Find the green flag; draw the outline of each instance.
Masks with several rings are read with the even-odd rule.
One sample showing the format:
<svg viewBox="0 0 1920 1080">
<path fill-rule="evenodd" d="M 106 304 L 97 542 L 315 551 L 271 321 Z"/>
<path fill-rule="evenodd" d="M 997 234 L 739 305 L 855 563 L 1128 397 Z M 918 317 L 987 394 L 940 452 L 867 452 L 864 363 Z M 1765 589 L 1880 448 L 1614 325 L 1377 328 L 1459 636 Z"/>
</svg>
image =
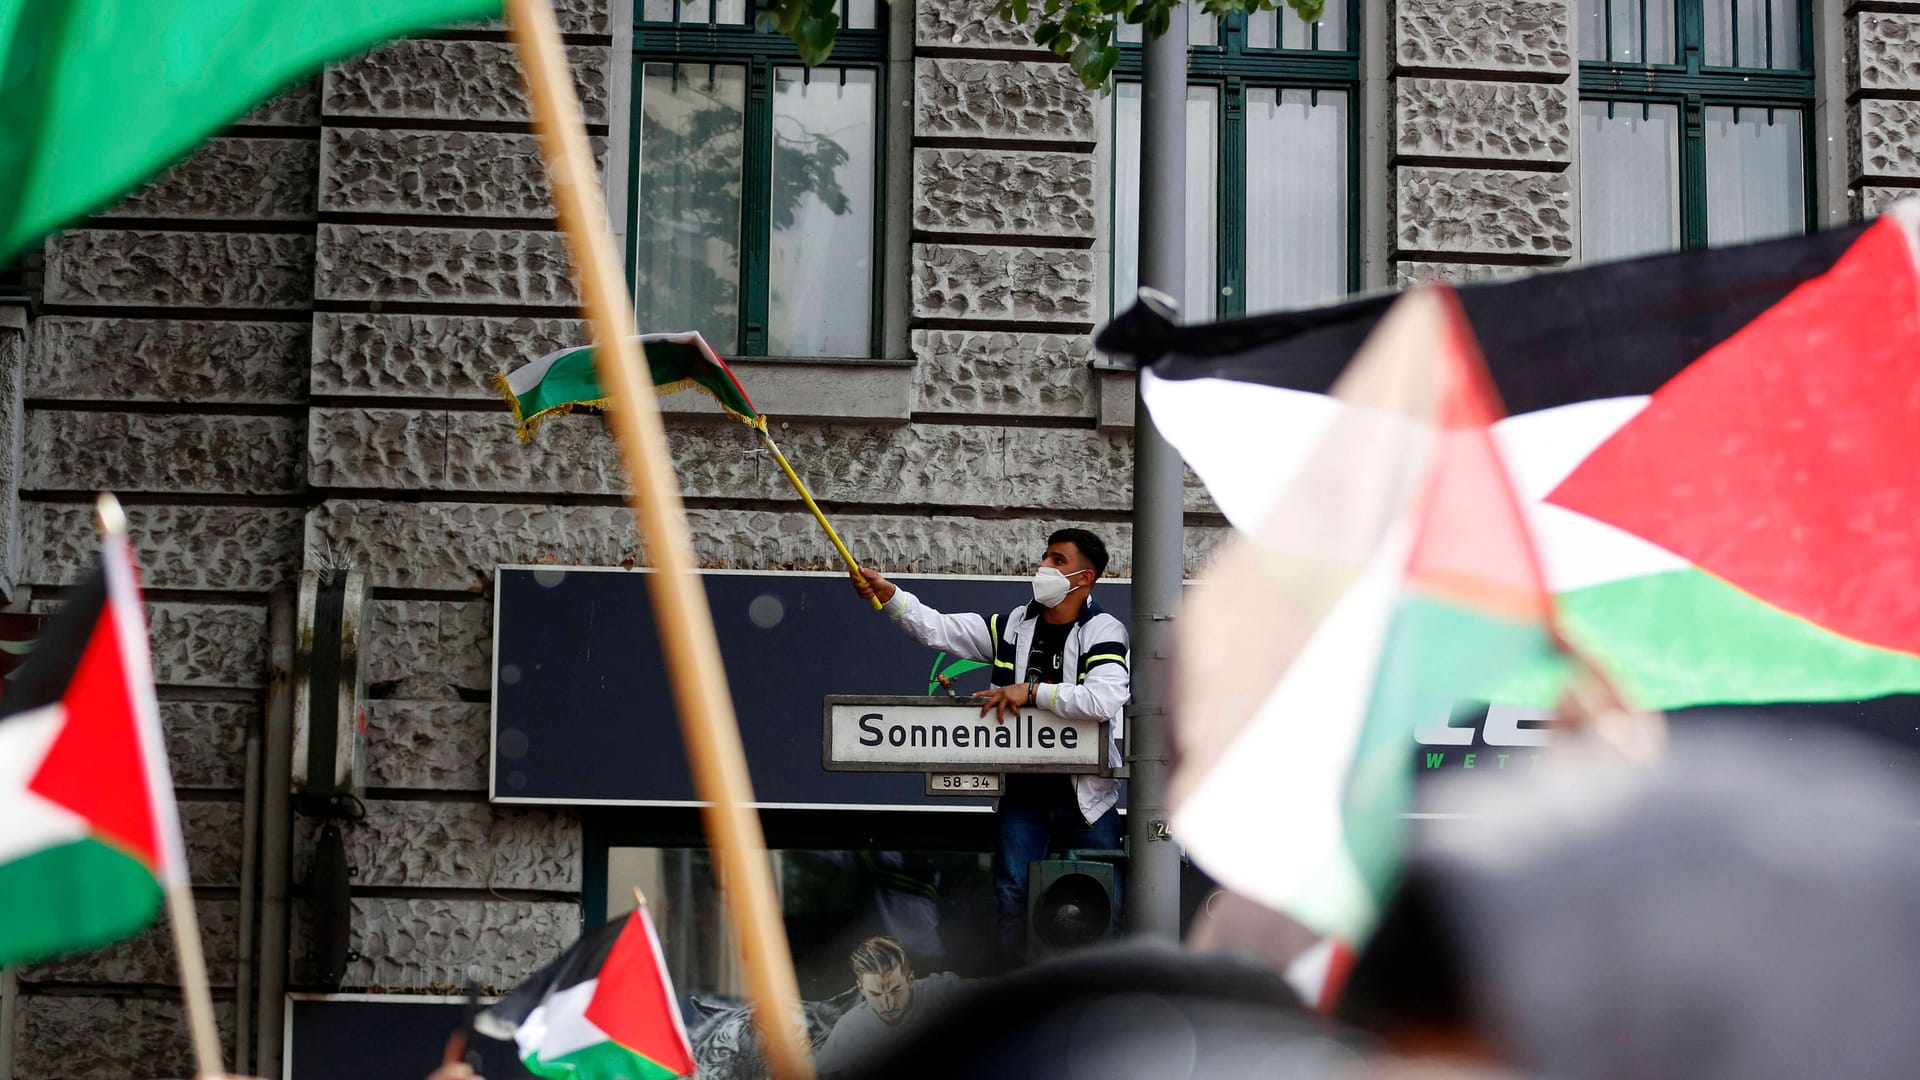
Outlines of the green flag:
<svg viewBox="0 0 1920 1080">
<path fill-rule="evenodd" d="M 609 403 L 610 395 L 599 383 L 594 346 L 577 346 L 554 351 L 507 373 L 496 373 L 491 382 L 513 411 L 519 439 L 531 440 L 545 417 L 565 414 L 578 407 L 599 408 Z M 690 387 L 710 395 L 727 414 L 764 433 L 767 427 L 729 367 L 697 331 L 637 335 L 632 339 L 643 348 L 654 390 L 662 397 Z"/>
<path fill-rule="evenodd" d="M 8 262 L 48 233 L 113 201 L 293 80 L 386 39 L 439 24 L 499 15 L 502 0 L 0 0 L 0 263 Z"/>
</svg>

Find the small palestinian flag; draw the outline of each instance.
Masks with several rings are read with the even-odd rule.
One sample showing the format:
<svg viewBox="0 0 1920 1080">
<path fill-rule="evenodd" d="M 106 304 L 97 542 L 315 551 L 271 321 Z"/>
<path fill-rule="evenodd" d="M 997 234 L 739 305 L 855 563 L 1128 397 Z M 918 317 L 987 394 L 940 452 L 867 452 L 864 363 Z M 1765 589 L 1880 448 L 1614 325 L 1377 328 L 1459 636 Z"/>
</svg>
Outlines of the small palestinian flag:
<svg viewBox="0 0 1920 1080">
<path fill-rule="evenodd" d="M 9 678 L 0 706 L 0 906 L 0 967 L 93 947 L 136 934 L 152 922 L 162 902 L 162 885 L 186 880 L 186 862 L 153 690 L 145 622 L 129 543 L 121 535 L 104 541 L 100 568 L 72 589 L 25 664 Z"/>
<path fill-rule="evenodd" d="M 551 1080 L 661 1080 L 694 1075 L 691 1047 L 645 904 L 625 918 L 598 927 L 499 1002 L 476 1017 L 473 1027 L 482 1035 L 515 1041 L 527 1072 Z"/>
<path fill-rule="evenodd" d="M 584 407 L 602 408 L 611 400 L 596 375 L 594 346 L 581 346 L 554 351 L 509 373 L 495 373 L 492 384 L 513 410 L 520 440 L 531 440 L 543 419 Z M 749 426 L 764 430 L 765 424 L 730 369 L 697 331 L 640 335 L 633 339 L 642 346 L 656 393 L 662 396 L 695 387 L 712 396 L 725 412 Z"/>
<path fill-rule="evenodd" d="M 1319 933 L 1354 943 L 1372 927 L 1397 876 L 1413 779 L 1406 756 L 1415 728 L 1463 699 L 1483 699 L 1510 682 L 1556 686 L 1566 672 L 1551 623 L 1551 605 L 1518 498 L 1509 484 L 1490 429 L 1501 412 L 1454 294 L 1442 286 L 1409 292 L 1391 309 L 1327 399 L 1332 404 L 1285 492 L 1257 523 L 1227 541 L 1185 599 L 1175 673 L 1180 763 L 1172 781 L 1173 829 L 1196 862 L 1228 888 L 1286 913 Z"/>
<path fill-rule="evenodd" d="M 1920 690 L 1920 466 L 1920 280 L 1914 259 L 1920 200 L 1908 200 L 1872 224 L 1737 248 L 1681 253 L 1460 289 L 1459 297 L 1508 412 L 1493 431 L 1523 503 L 1566 636 L 1611 673 L 1632 703 L 1644 708 L 1846 702 L 1820 711 L 1844 722 L 1890 723 L 1874 700 Z M 1119 318 L 1100 344 L 1146 362 L 1145 397 L 1154 418 L 1239 529 L 1256 527 L 1339 410 L 1327 392 L 1392 298 L 1377 298 L 1324 309 L 1177 328 L 1142 305 Z M 1520 695 L 1509 704 L 1539 704 L 1539 694 Z"/>
</svg>

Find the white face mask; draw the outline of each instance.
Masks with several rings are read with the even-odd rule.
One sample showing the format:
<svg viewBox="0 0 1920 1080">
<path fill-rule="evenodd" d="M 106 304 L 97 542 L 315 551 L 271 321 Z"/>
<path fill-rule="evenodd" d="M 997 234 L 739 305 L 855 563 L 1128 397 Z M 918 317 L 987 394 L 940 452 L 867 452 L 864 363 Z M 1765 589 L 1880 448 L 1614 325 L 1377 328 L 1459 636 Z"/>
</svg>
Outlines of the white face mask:
<svg viewBox="0 0 1920 1080">
<path fill-rule="evenodd" d="M 1062 602 L 1074 588 L 1069 576 L 1052 567 L 1041 567 L 1035 573 L 1033 580 L 1033 593 L 1035 601 L 1050 609 Z"/>
</svg>

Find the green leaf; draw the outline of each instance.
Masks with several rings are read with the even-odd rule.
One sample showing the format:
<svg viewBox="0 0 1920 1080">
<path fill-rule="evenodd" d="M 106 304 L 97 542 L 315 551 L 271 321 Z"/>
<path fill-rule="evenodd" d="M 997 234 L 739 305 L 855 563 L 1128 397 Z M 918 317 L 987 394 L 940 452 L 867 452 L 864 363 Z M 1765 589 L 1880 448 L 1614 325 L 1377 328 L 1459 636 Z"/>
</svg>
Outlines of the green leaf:
<svg viewBox="0 0 1920 1080">
<path fill-rule="evenodd" d="M 1047 46 L 1059 36 L 1061 28 L 1055 23 L 1043 23 L 1033 31 L 1033 39 L 1036 45 Z"/>
<path fill-rule="evenodd" d="M 1324 17 L 1325 0 L 1284 0 L 1289 5 L 1301 19 L 1309 24 L 1318 22 Z"/>
</svg>

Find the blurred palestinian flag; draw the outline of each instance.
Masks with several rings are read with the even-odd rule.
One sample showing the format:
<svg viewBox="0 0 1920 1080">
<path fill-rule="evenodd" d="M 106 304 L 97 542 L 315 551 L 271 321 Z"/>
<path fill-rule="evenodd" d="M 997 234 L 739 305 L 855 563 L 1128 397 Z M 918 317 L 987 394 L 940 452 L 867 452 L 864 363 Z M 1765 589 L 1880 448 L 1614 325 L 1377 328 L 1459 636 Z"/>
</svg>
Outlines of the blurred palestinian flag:
<svg viewBox="0 0 1920 1080">
<path fill-rule="evenodd" d="M 1414 728 L 1465 699 L 1487 699 L 1515 682 L 1552 691 L 1564 676 L 1548 596 L 1518 499 L 1510 486 L 1490 429 L 1502 413 L 1454 293 L 1442 286 L 1409 292 L 1385 316 L 1326 398 L 1331 405 L 1278 500 L 1223 547 L 1185 598 L 1175 677 L 1179 762 L 1172 793 L 1175 832 L 1198 863 L 1227 887 L 1286 912 L 1314 930 L 1353 943 L 1370 929 L 1397 874 L 1413 775 L 1407 764 Z"/>
<path fill-rule="evenodd" d="M 644 902 L 624 919 L 611 921 L 587 933 L 572 947 L 475 1019 L 474 1029 L 485 1036 L 515 1041 L 526 1070 L 535 1076 L 555 1080 L 666 1080 L 695 1074 L 692 1052 L 647 907 Z"/>
<path fill-rule="evenodd" d="M 1141 304 L 1102 334 L 1101 348 L 1139 357 L 1151 416 L 1207 485 L 1237 531 L 1191 593 L 1179 647 L 1174 831 L 1202 866 L 1229 887 L 1347 941 L 1367 926 L 1397 857 L 1397 813 L 1407 808 L 1413 728 L 1442 723 L 1460 700 L 1549 705 L 1563 682 L 1543 643 L 1563 637 L 1610 676 L 1633 706 L 1656 709 L 1725 704 L 1845 702 L 1920 691 L 1920 531 L 1910 523 L 1920 490 L 1920 286 L 1914 262 L 1918 203 L 1865 226 L 1740 248 L 1665 256 L 1458 290 L 1458 307 L 1411 295 L 1184 328 Z M 1388 416 L 1421 414 L 1361 392 L 1393 336 L 1405 363 L 1479 339 L 1491 390 L 1434 399 L 1431 457 L 1399 449 L 1419 443 Z M 1487 418 L 1494 461 L 1475 454 L 1462 417 Z M 1407 501 L 1406 486 L 1421 482 L 1454 495 Z M 1534 579 L 1552 596 L 1544 610 L 1527 599 Z M 1499 490 L 1511 482 L 1519 519 L 1503 510 Z M 1365 507 L 1394 523 L 1355 527 Z"/>
<path fill-rule="evenodd" d="M 601 408 L 611 400 L 595 372 L 595 347 L 581 346 L 557 350 L 507 373 L 495 373 L 492 383 L 513 411 L 518 438 L 529 441 L 547 416 L 566 414 L 576 408 Z M 764 432 L 765 424 L 731 370 L 697 331 L 637 335 L 633 340 L 642 347 L 656 393 L 663 396 L 693 387 L 711 396 L 729 416 Z"/>
<path fill-rule="evenodd" d="M 1461 289 L 1459 296 L 1508 416 L 1493 429 L 1525 511 L 1567 637 L 1602 663 L 1639 707 L 1859 700 L 1920 690 L 1920 530 L 1910 521 L 1920 490 L 1920 292 L 1914 257 L 1920 200 L 1867 225 L 1757 245 L 1656 257 Z M 1101 346 L 1150 361 L 1145 394 L 1152 415 L 1239 529 L 1252 528 L 1267 512 L 1338 409 L 1326 393 L 1392 299 L 1383 297 L 1331 308 L 1178 329 L 1139 306 L 1109 328 Z"/>
<path fill-rule="evenodd" d="M 38 242 L 44 235 L 111 203 L 294 80 L 391 37 L 448 23 L 500 15 L 502 0 L 0 0 L 0 266 Z"/>
<path fill-rule="evenodd" d="M 0 967 L 102 945 L 142 931 L 160 909 L 163 883 L 186 881 L 187 869 L 152 683 L 145 619 L 126 537 L 110 535 L 103 543 L 101 567 L 71 590 L 26 663 L 10 677 L 0 704 L 0 916 Z"/>
</svg>

